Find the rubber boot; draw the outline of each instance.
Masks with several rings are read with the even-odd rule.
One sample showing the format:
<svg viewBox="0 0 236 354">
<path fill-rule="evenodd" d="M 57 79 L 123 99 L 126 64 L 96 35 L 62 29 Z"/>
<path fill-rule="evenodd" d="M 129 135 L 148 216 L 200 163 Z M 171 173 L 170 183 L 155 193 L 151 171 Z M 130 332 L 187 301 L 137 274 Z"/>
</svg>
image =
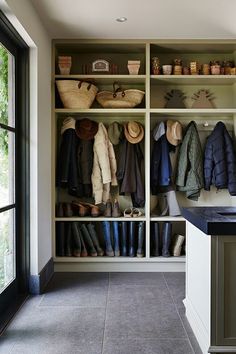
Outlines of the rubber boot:
<svg viewBox="0 0 236 354">
<path fill-rule="evenodd" d="M 96 227 L 92 224 L 90 222 L 87 226 L 87 228 L 89 232 L 91 238 L 95 248 L 97 252 L 98 257 L 99 256 L 103 256 L 104 255 L 104 251 L 103 250 L 100 246 L 97 234 L 95 228 Z"/>
<path fill-rule="evenodd" d="M 172 230 L 172 226 L 171 222 L 165 222 L 163 223 L 162 234 L 162 256 L 165 257 L 170 257 L 170 248 L 171 240 Z"/>
<path fill-rule="evenodd" d="M 97 253 L 91 238 L 87 228 L 85 224 L 82 224 L 81 226 L 81 230 L 83 237 L 84 240 L 87 247 L 88 247 L 88 251 L 89 255 L 93 257 L 97 256 Z"/>
<path fill-rule="evenodd" d="M 129 223 L 129 257 L 135 257 L 136 253 L 135 250 L 136 246 L 135 248 L 135 243 L 136 239 L 135 241 L 136 235 L 135 233 L 136 229 L 136 222 L 132 221 L 130 222 Z"/>
<path fill-rule="evenodd" d="M 73 244 L 73 256 L 76 257 L 80 257 L 81 253 L 81 239 L 79 227 L 78 222 L 72 222 L 72 226 Z"/>
<path fill-rule="evenodd" d="M 112 204 L 110 199 L 108 199 L 106 203 L 106 205 L 105 210 L 103 215 L 106 217 L 111 217 L 112 215 Z"/>
<path fill-rule="evenodd" d="M 80 229 L 80 233 L 81 247 L 81 257 L 87 257 L 88 255 L 88 253 L 85 243 L 82 232 L 81 231 Z"/>
<path fill-rule="evenodd" d="M 144 257 L 144 221 L 142 221 L 138 223 L 138 242 L 137 257 Z"/>
<path fill-rule="evenodd" d="M 122 222 L 121 223 L 121 256 L 127 256 L 127 228 L 128 222 L 124 221 Z"/>
<path fill-rule="evenodd" d="M 151 234 L 152 240 L 151 238 L 152 244 L 151 255 L 155 257 L 157 257 L 161 255 L 161 249 L 160 230 L 159 223 L 157 222 L 153 222 L 152 225 L 152 236 Z"/>
<path fill-rule="evenodd" d="M 57 222 L 56 225 L 56 256 L 60 256 L 61 257 L 65 256 L 65 222 Z M 63 207 L 63 203 L 59 203 L 57 204 L 56 213 L 57 217 L 63 217 L 64 215 Z"/>
<path fill-rule="evenodd" d="M 73 240 L 72 229 L 72 223 L 70 222 L 66 222 L 65 225 L 66 225 L 65 228 L 66 232 L 65 233 L 65 256 L 71 257 L 72 255 L 72 244 Z M 69 203 L 64 203 L 63 208 L 64 206 L 64 216 L 69 217 L 73 216 L 73 212 L 71 208 L 71 204 Z"/>
<path fill-rule="evenodd" d="M 104 235 L 105 243 L 105 250 L 106 256 L 114 256 L 114 252 L 112 247 L 111 236 L 110 222 L 108 221 L 104 221 L 102 222 Z"/>
<path fill-rule="evenodd" d="M 117 221 L 113 221 L 112 223 L 113 227 L 114 246 L 114 250 L 115 256 L 120 256 L 120 248 L 119 231 L 119 223 Z"/>
</svg>

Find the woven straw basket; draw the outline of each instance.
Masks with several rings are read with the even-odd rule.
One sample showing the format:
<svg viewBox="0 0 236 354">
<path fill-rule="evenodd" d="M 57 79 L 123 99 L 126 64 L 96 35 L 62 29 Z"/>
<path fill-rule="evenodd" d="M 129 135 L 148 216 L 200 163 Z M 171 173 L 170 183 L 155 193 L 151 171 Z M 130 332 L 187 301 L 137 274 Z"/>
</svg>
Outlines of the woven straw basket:
<svg viewBox="0 0 236 354">
<path fill-rule="evenodd" d="M 145 92 L 137 89 L 132 89 L 122 90 L 120 86 L 116 89 L 115 88 L 116 83 L 114 83 L 113 86 L 114 89 L 113 92 L 109 91 L 102 91 L 100 92 L 96 95 L 96 99 L 100 105 L 104 108 L 132 108 L 140 104 L 144 96 Z"/>
<path fill-rule="evenodd" d="M 75 108 L 83 109 L 90 108 L 95 98 L 96 94 L 98 90 L 96 86 L 90 83 L 81 81 L 73 80 L 57 80 L 56 83 L 60 97 L 62 101 L 64 108 Z"/>
</svg>

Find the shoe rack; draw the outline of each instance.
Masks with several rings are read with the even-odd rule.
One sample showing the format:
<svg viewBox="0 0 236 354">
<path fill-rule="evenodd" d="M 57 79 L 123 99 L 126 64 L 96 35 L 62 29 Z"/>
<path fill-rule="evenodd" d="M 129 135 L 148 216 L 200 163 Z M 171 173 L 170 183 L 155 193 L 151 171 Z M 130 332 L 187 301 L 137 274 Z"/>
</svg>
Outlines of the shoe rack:
<svg viewBox="0 0 236 354">
<path fill-rule="evenodd" d="M 185 219 L 180 216 L 176 217 L 166 216 L 153 216 L 153 211 L 157 203 L 157 197 L 150 194 L 150 159 L 153 142 L 151 132 L 157 123 L 169 119 L 179 120 L 184 128 L 192 120 L 196 120 L 203 147 L 207 136 L 213 128 L 217 121 L 223 120 L 234 137 L 236 127 L 236 75 L 153 75 L 151 68 L 151 58 L 155 56 L 159 58 L 162 65 L 171 63 L 176 58 L 181 58 L 185 63 L 196 60 L 203 64 L 212 60 L 236 60 L 236 45 L 234 41 L 226 40 L 151 40 L 53 40 L 52 49 L 52 199 L 54 207 L 58 202 L 67 202 L 75 199 L 67 195 L 66 191 L 59 191 L 55 186 L 57 151 L 59 144 L 60 128 L 64 118 L 71 116 L 77 119 L 88 118 L 108 125 L 116 120 L 122 123 L 132 120 L 139 121 L 145 127 L 144 148 L 144 162 L 143 175 L 146 199 L 145 207 L 142 211 L 142 216 L 131 218 L 120 217 L 116 218 L 94 217 L 56 217 L 55 206 L 52 211 L 52 239 L 55 267 L 55 271 L 185 271 L 185 256 L 173 257 L 152 256 L 151 248 L 152 224 L 158 222 L 162 228 L 164 222 L 171 222 L 174 233 L 185 234 Z M 116 221 L 120 222 L 145 221 L 145 257 L 60 257 L 56 255 L 56 222 L 91 222 L 96 225 L 104 221 Z M 100 90 L 112 90 L 113 81 L 118 81 L 124 89 L 133 88 L 145 91 L 145 97 L 143 102 L 139 107 L 131 109 L 108 109 L 102 108 L 95 102 L 90 109 L 64 109 L 58 100 L 55 85 L 55 80 L 64 79 L 84 80 L 93 79 Z M 183 193 L 177 192 L 177 198 L 180 206 L 230 206 L 235 205 L 234 199 L 229 195 L 227 190 L 218 192 L 212 187 L 210 192 L 202 191 L 198 202 L 189 201 Z M 118 66 L 116 74 L 84 74 L 84 65 L 100 58 L 107 60 Z M 191 109 L 191 96 L 200 89 L 209 89 L 215 97 L 215 108 L 201 109 Z M 180 89 L 187 96 L 186 101 L 187 108 L 165 108 L 165 94 L 173 89 Z M 72 68 L 70 75 L 59 75 L 57 61 L 59 55 L 68 55 L 72 57 Z M 127 67 L 128 60 L 141 60 L 139 75 L 129 75 Z M 119 196 L 119 202 L 122 210 L 131 206 L 130 197 Z M 173 168 L 175 166 L 177 153 L 171 156 Z M 209 126 L 206 130 L 204 124 L 207 121 Z"/>
</svg>

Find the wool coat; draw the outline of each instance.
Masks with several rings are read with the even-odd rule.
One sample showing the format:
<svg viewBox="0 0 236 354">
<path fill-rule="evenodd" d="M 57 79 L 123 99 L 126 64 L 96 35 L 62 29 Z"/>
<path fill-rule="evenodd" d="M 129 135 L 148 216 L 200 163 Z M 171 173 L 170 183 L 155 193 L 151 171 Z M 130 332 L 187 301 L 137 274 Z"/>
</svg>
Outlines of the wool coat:
<svg viewBox="0 0 236 354">
<path fill-rule="evenodd" d="M 204 187 L 203 168 L 203 154 L 200 140 L 197 129 L 196 123 L 193 121 L 188 124 L 179 152 L 176 179 L 176 184 L 177 190 L 182 191 L 186 193 L 187 198 L 197 201 L 200 195 L 200 190 Z"/>
<path fill-rule="evenodd" d="M 205 184 L 204 186 L 205 190 L 210 190 L 211 183 L 215 185 L 217 189 L 228 188 L 230 195 L 235 196 L 236 194 L 236 158 L 232 139 L 229 134 L 223 122 L 218 122 L 215 127 L 213 131 L 208 138 L 205 149 L 204 168 L 204 180 Z"/>
<path fill-rule="evenodd" d="M 94 143 L 93 148 L 94 154 L 92 176 L 92 183 L 93 193 L 95 200 L 95 204 L 106 203 L 110 196 L 110 184 L 115 187 L 117 184 L 117 180 L 116 175 L 117 167 L 115 155 L 112 143 L 109 140 L 107 131 L 103 123 L 99 123 L 98 127 L 98 131 L 94 138 Z"/>
<path fill-rule="evenodd" d="M 93 145 L 94 141 L 93 139 L 89 140 L 83 140 L 78 138 L 78 147 L 77 151 L 78 165 L 78 171 L 82 184 L 83 192 L 83 196 L 86 197 L 92 197 L 92 185 L 91 178 L 93 166 Z"/>
</svg>

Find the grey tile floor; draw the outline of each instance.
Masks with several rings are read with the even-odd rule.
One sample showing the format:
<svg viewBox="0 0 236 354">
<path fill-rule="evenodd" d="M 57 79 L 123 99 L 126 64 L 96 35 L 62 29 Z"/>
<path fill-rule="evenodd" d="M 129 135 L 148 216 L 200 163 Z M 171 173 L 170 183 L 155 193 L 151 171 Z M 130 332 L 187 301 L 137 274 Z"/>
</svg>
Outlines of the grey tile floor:
<svg viewBox="0 0 236 354">
<path fill-rule="evenodd" d="M 154 354 L 201 354 L 201 351 L 184 314 L 184 307 L 182 301 L 184 297 L 184 273 L 56 273 L 52 279 L 44 295 L 31 297 L 24 304 L 0 339 L 0 354 Z"/>
</svg>

